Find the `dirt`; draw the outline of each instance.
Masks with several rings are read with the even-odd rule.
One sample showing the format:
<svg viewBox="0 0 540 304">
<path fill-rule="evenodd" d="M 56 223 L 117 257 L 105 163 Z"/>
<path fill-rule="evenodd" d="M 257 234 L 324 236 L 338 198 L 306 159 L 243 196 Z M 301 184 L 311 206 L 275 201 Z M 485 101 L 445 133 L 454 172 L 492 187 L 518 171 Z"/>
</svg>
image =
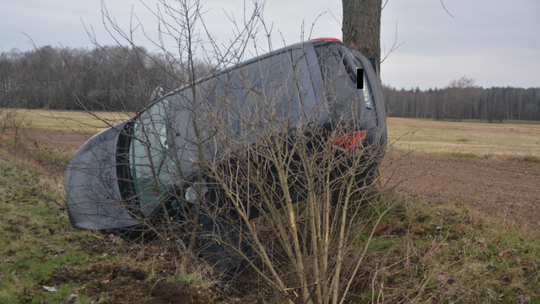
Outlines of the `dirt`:
<svg viewBox="0 0 540 304">
<path fill-rule="evenodd" d="M 67 283 L 76 283 L 81 289 L 92 301 L 102 303 L 147 303 L 151 304 L 172 303 L 211 303 L 213 300 L 210 295 L 203 293 L 201 289 L 183 282 L 171 282 L 157 277 L 150 280 L 145 280 L 148 274 L 140 268 L 133 268 L 126 264 L 96 264 L 89 269 L 81 271 L 77 271 L 68 267 L 66 267 L 52 272 L 51 279 L 43 285 L 50 286 Z"/>
<path fill-rule="evenodd" d="M 409 196 L 416 197 L 433 204 L 447 205 L 449 204 L 469 206 L 481 212 L 501 219 L 508 222 L 534 229 L 540 228 L 540 164 L 538 163 L 491 159 L 435 157 L 429 156 L 403 156 L 399 159 L 392 155 L 388 155 L 383 164 L 386 170 L 383 174 L 384 178 L 391 185 L 397 184 L 399 191 Z"/>
</svg>

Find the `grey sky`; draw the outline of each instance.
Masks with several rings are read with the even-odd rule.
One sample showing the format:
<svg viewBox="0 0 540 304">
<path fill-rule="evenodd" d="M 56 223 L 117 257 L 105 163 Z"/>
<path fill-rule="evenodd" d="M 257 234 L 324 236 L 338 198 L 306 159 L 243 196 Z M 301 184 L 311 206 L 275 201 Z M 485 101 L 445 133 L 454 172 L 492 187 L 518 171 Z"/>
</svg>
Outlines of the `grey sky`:
<svg viewBox="0 0 540 304">
<path fill-rule="evenodd" d="M 389 0 L 382 14 L 381 44 L 383 53 L 388 52 L 394 42 L 397 22 L 397 44 L 404 43 L 382 63 L 382 82 L 398 88 L 419 87 L 423 89 L 446 86 L 451 80 L 465 76 L 476 79 L 478 85 L 485 87 L 497 86 L 540 87 L 540 0 L 505 1 L 501 0 L 444 0 L 445 6 L 455 19 L 448 15 L 438 0 Z M 0 15 L 0 51 L 10 51 L 13 47 L 25 51 L 33 48 L 21 31 L 29 35 L 37 46 L 92 47 L 91 41 L 86 33 L 83 22 L 89 30 L 93 30 L 100 44 L 111 44 L 115 42 L 105 30 L 102 22 L 101 2 L 97 0 L 26 0 L 12 1 L 2 0 Z M 293 43 L 300 41 L 304 22 L 304 37 L 308 37 L 313 22 L 321 15 L 314 26 L 311 38 L 322 37 L 332 37 L 341 38 L 341 0 L 268 0 L 265 5 L 264 16 L 268 28 L 272 28 L 272 44 L 274 48 Z M 226 44 L 233 35 L 231 22 L 225 17 L 224 10 L 242 22 L 244 11 L 244 2 L 240 0 L 219 1 L 215 0 L 201 0 L 205 10 L 210 10 L 203 16 L 207 26 L 219 43 Z M 129 30 L 131 11 L 138 17 L 150 37 L 157 39 L 157 20 L 140 1 L 133 0 L 105 1 L 109 13 L 124 31 Z M 140 26 L 135 32 L 135 42 L 152 50 L 156 49 L 143 37 Z M 261 33 L 257 36 L 258 46 L 265 50 L 269 50 L 265 36 Z M 171 40 L 166 40 L 168 50 L 174 54 L 175 49 Z M 156 8 L 156 1 L 143 0 L 149 7 Z M 247 11 L 251 10 L 251 1 L 247 1 Z"/>
</svg>

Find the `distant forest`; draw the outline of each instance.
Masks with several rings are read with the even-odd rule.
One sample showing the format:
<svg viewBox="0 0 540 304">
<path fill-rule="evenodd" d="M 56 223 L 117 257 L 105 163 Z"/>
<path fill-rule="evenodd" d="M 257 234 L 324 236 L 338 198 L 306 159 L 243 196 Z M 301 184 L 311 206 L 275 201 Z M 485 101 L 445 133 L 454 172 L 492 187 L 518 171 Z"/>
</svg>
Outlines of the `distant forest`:
<svg viewBox="0 0 540 304">
<path fill-rule="evenodd" d="M 106 46 L 92 49 L 82 48 L 60 48 L 45 46 L 31 51 L 23 52 L 16 50 L 0 53 L 0 107 L 39 108 L 79 110 L 130 111 L 138 111 L 148 104 L 150 94 L 155 87 L 162 85 L 167 91 L 180 87 L 188 82 L 187 69 L 172 56 L 149 52 L 145 49 L 119 46 Z M 460 121 L 464 119 L 478 119 L 489 122 L 501 122 L 505 120 L 540 120 L 540 88 L 527 88 L 500 87 L 484 88 L 475 86 L 473 79 L 464 77 L 458 80 L 452 80 L 446 88 L 423 90 L 418 89 L 398 90 L 388 85 L 383 85 L 383 94 L 389 116 L 398 117 L 427 118 Z M 196 77 L 209 74 L 212 69 L 208 64 L 197 61 L 195 65 Z"/>
<path fill-rule="evenodd" d="M 106 46 L 92 49 L 82 48 L 59 48 L 45 46 L 30 51 L 22 52 L 15 50 L 0 53 L 0 107 L 36 108 L 77 110 L 130 111 L 139 111 L 148 105 L 151 93 L 157 86 L 162 85 L 166 92 L 182 86 L 188 81 L 187 69 L 171 56 L 149 52 L 144 48 L 137 48 L 118 46 Z M 209 65 L 196 61 L 194 65 L 197 76 L 210 74 Z"/>
<path fill-rule="evenodd" d="M 464 77 L 460 79 L 451 81 L 447 87 L 440 89 L 436 88 L 423 91 L 417 88 L 408 90 L 403 89 L 399 90 L 387 85 L 383 85 L 383 95 L 387 106 L 388 116 L 395 117 L 428 118 L 439 120 L 461 121 L 465 119 L 477 119 L 491 123 L 506 120 L 540 120 L 540 88 L 527 88 L 501 87 L 483 88 L 474 85 L 474 80 Z"/>
</svg>

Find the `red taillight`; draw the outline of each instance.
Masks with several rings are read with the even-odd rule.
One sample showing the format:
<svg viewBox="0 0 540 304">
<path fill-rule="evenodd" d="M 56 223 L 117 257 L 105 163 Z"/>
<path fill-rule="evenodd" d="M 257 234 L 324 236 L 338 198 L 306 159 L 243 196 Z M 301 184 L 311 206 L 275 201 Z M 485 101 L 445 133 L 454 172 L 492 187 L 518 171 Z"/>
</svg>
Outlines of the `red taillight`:
<svg viewBox="0 0 540 304">
<path fill-rule="evenodd" d="M 367 136 L 367 130 L 361 130 L 342 135 L 336 137 L 332 143 L 332 145 L 345 152 L 349 152 L 353 149 L 359 148 L 364 141 Z"/>
<path fill-rule="evenodd" d="M 320 40 L 328 41 L 332 41 L 343 42 L 339 39 L 330 37 L 325 37 L 321 38 L 311 39 L 311 41 L 322 41 Z"/>
</svg>

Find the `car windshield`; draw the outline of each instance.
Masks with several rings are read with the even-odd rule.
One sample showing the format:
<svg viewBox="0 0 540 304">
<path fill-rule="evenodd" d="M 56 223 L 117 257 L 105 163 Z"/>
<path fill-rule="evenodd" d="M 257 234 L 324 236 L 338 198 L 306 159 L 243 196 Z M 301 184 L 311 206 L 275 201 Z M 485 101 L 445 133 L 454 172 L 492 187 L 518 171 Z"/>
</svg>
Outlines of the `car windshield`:
<svg viewBox="0 0 540 304">
<path fill-rule="evenodd" d="M 356 85 L 356 78 L 353 74 L 349 65 L 345 57 L 345 53 L 346 49 L 335 44 L 326 44 L 315 47 L 318 57 L 321 63 L 320 66 L 325 87 L 326 95 L 330 108 L 331 112 L 338 116 L 351 111 L 356 102 L 358 95 Z"/>
<path fill-rule="evenodd" d="M 163 99 L 143 112 L 136 120 L 133 127 L 133 137 L 130 148 L 130 170 L 136 196 L 142 207 L 144 212 L 148 215 L 152 213 L 159 205 L 159 201 L 168 189 L 174 185 L 175 167 L 174 159 L 171 155 L 171 145 L 169 128 L 171 119 L 169 104 L 169 100 Z"/>
</svg>

